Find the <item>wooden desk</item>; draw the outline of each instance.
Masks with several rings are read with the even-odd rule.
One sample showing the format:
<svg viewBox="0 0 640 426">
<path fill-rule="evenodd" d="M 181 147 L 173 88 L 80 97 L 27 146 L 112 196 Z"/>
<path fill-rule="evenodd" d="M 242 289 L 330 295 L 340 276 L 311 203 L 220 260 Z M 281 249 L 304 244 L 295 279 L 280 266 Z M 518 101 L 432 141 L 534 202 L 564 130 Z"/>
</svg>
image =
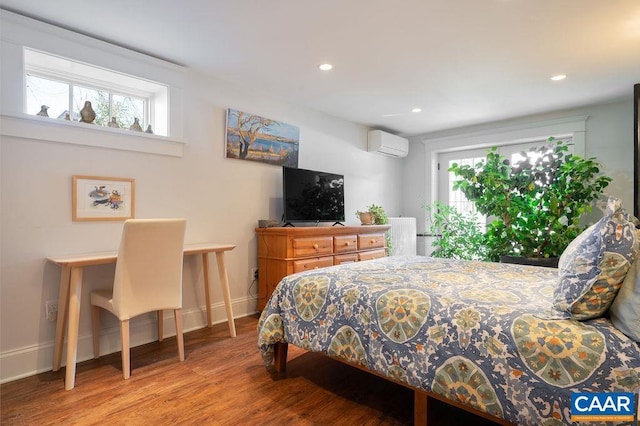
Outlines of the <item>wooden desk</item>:
<svg viewBox="0 0 640 426">
<path fill-rule="evenodd" d="M 61 273 L 56 331 L 53 359 L 53 371 L 58 371 L 61 367 L 61 363 L 65 330 L 65 323 L 68 322 L 67 359 L 66 363 L 65 390 L 74 389 L 77 354 L 78 334 L 83 268 L 87 266 L 115 263 L 117 259 L 117 251 L 107 252 L 53 257 L 48 257 L 47 260 L 61 267 Z M 236 333 L 232 310 L 227 272 L 223 253 L 234 249 L 235 245 L 208 243 L 184 245 L 184 256 L 201 254 L 202 258 L 207 316 L 207 326 L 212 327 L 212 320 L 209 273 L 208 253 L 215 252 L 220 282 L 222 289 L 230 333 L 231 337 L 235 337 Z"/>
</svg>

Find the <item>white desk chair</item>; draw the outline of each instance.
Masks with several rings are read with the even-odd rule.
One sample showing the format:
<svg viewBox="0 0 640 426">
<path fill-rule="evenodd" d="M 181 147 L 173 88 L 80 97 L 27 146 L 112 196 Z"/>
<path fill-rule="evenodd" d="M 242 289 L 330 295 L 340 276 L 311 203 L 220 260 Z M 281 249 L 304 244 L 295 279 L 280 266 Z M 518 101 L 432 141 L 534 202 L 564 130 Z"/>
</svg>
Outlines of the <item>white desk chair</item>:
<svg viewBox="0 0 640 426">
<path fill-rule="evenodd" d="M 182 296 L 183 247 L 186 225 L 186 219 L 130 219 L 125 222 L 117 259 L 113 289 L 93 291 L 91 297 L 93 328 L 94 357 L 99 357 L 99 333 L 100 307 L 117 316 L 121 323 L 122 366 L 124 379 L 130 378 L 130 359 L 129 318 L 152 311 L 158 311 L 158 338 L 162 340 L 163 309 L 174 309 L 176 332 L 180 362 L 184 360 L 184 349 L 181 312 Z"/>
</svg>

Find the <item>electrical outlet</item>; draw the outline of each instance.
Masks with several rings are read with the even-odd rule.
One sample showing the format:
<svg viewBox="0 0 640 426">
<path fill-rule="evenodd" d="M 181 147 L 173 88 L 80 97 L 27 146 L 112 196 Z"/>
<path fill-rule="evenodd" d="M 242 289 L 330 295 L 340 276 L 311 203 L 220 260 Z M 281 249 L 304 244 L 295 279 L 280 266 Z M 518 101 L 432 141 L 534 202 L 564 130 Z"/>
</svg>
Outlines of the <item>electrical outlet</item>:
<svg viewBox="0 0 640 426">
<path fill-rule="evenodd" d="M 252 280 L 257 280 L 259 276 L 258 272 L 258 268 L 252 268 L 250 272 L 250 276 Z"/>
<path fill-rule="evenodd" d="M 58 308 L 58 301 L 56 300 L 52 300 L 45 302 L 45 312 L 47 320 L 51 322 L 55 322 L 57 320 Z"/>
</svg>

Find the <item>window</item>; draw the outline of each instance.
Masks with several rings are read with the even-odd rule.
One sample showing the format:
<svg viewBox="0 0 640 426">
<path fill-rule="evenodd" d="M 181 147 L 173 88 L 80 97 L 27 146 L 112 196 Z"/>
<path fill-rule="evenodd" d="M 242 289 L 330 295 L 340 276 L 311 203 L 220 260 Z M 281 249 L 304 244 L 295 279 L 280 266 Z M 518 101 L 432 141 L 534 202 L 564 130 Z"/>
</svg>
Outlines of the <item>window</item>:
<svg viewBox="0 0 640 426">
<path fill-rule="evenodd" d="M 453 190 L 453 182 L 457 179 L 453 173 L 448 171 L 449 167 L 454 163 L 470 165 L 474 165 L 483 160 L 486 155 L 486 149 L 473 149 L 439 154 L 438 159 L 439 169 L 438 174 L 439 192 L 439 200 L 444 203 L 454 207 L 461 213 L 471 213 L 476 215 L 480 223 L 486 223 L 487 218 L 476 211 L 474 203 L 468 200 L 460 190 Z M 535 152 L 528 151 L 533 148 L 546 147 L 551 151 L 551 147 L 545 139 L 532 142 L 517 144 L 503 145 L 498 148 L 499 153 L 510 159 L 511 163 L 515 165 L 524 159 L 525 154 L 528 157 L 543 155 L 539 151 Z M 555 139 L 566 143 L 571 141 L 571 137 Z"/>
<path fill-rule="evenodd" d="M 439 155 L 439 173 L 440 195 L 441 193 L 440 201 L 453 207 L 459 212 L 465 214 L 474 214 L 478 219 L 479 223 L 486 223 L 486 218 L 476 211 L 474 203 L 468 200 L 460 190 L 453 190 L 453 183 L 456 179 L 454 174 L 448 171 L 449 167 L 454 163 L 469 165 L 473 166 L 485 158 L 485 150 L 469 150 L 461 152 L 453 152 Z"/>
<path fill-rule="evenodd" d="M 0 46 L 2 70 L 0 74 L 0 136 L 21 138 L 25 143 L 32 141 L 60 143 L 170 156 L 182 157 L 187 141 L 183 139 L 184 122 L 183 107 L 184 88 L 189 71 L 185 67 L 18 15 L 3 11 L 0 17 L 2 32 Z M 79 109 L 74 103 L 74 95 L 81 98 L 76 104 L 82 102 L 82 90 L 106 92 L 103 108 L 94 108 L 102 123 L 114 116 L 122 129 L 113 129 L 100 125 L 90 125 L 72 120 Z M 130 121 L 138 115 L 144 130 L 150 123 L 154 134 L 129 131 Z M 48 118 L 37 117 L 41 105 L 48 105 Z M 64 120 L 68 112 L 70 121 Z"/>
<path fill-rule="evenodd" d="M 137 119 L 143 130 L 151 124 L 151 129 L 156 135 L 168 136 L 168 120 L 167 113 L 168 86 L 157 83 L 37 51 L 24 48 L 25 66 L 25 113 L 32 115 L 39 114 L 43 105 L 47 107 L 47 115 L 54 119 L 79 121 L 80 113 L 86 101 L 90 102 L 96 116 L 94 123 L 101 126 L 129 129 Z"/>
</svg>

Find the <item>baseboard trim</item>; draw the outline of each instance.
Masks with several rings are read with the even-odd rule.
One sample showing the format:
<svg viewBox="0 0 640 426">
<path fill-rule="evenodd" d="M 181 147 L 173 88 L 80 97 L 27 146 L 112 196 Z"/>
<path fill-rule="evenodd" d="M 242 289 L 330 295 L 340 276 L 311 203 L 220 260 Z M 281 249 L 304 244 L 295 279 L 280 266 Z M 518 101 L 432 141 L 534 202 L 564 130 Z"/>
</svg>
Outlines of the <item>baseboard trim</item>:
<svg viewBox="0 0 640 426">
<path fill-rule="evenodd" d="M 0 353 L 0 383 L 5 383 L 52 370 L 54 340 L 44 343 L 11 350 Z M 133 320 L 130 325 L 131 345 L 133 347 L 152 342 L 157 340 L 157 327 L 154 314 L 149 314 Z M 120 351 L 119 326 L 112 326 L 102 330 L 100 340 L 100 351 L 102 355 Z M 206 327 L 206 310 L 203 306 L 185 311 L 183 308 L 183 330 L 187 332 Z M 251 297 L 246 297 L 232 300 L 232 306 L 235 319 L 256 313 L 256 299 Z M 77 361 L 80 362 L 94 358 L 93 351 L 92 334 L 79 336 Z M 227 323 L 225 305 L 221 302 L 212 305 L 213 324 Z M 168 310 L 164 316 L 164 337 L 170 337 L 175 335 L 174 315 Z M 66 344 L 63 356 L 63 366 L 66 360 Z"/>
</svg>

